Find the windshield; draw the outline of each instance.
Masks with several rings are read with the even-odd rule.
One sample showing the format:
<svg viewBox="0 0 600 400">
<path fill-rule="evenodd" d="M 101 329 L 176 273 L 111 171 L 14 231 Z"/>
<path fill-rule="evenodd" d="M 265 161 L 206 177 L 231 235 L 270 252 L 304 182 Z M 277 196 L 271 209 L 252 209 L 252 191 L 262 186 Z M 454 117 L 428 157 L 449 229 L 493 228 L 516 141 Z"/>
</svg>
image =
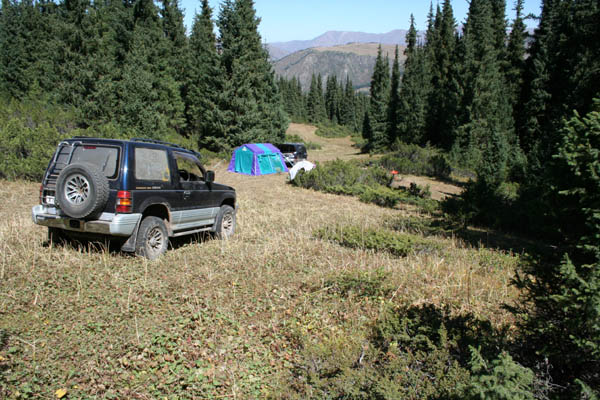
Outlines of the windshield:
<svg viewBox="0 0 600 400">
<path fill-rule="evenodd" d="M 282 144 L 277 146 L 282 153 L 292 153 L 296 151 L 295 146 L 286 144 Z"/>
</svg>

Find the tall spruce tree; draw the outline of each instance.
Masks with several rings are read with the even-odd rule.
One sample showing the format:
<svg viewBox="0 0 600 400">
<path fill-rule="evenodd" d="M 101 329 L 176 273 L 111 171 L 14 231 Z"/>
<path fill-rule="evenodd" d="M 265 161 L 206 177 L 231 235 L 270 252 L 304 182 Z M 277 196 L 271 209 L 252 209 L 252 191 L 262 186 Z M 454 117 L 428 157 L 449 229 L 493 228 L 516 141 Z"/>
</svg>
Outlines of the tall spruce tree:
<svg viewBox="0 0 600 400">
<path fill-rule="evenodd" d="M 159 138 L 183 124 L 183 112 L 184 104 L 181 98 L 180 86 L 174 78 L 168 57 L 168 47 L 159 16 L 157 8 L 151 0 L 138 0 L 133 9 L 134 25 L 130 49 L 125 58 L 121 79 L 116 86 L 118 95 L 115 120 L 124 127 L 132 128 L 144 135 L 153 138 Z"/>
<path fill-rule="evenodd" d="M 308 94 L 307 99 L 307 110 L 309 122 L 315 123 L 324 122 L 327 117 L 327 113 L 325 108 L 325 104 L 323 91 L 322 84 L 322 78 L 320 74 L 317 77 L 314 73 L 311 78 L 311 83 Z"/>
<path fill-rule="evenodd" d="M 398 120 L 399 126 L 398 133 L 401 140 L 407 143 L 422 143 L 425 135 L 427 104 L 431 81 L 426 55 L 422 47 L 417 45 L 417 33 L 414 22 L 414 18 L 411 14 L 411 22 L 409 30 L 406 37 L 407 47 L 404 53 L 406 57 L 400 92 L 400 101 L 398 113 Z"/>
<path fill-rule="evenodd" d="M 388 146 L 394 143 L 399 139 L 400 117 L 400 80 L 399 49 L 396 45 L 394 60 L 392 68 L 389 99 L 387 107 L 387 122 L 386 133 Z M 411 21 L 414 21 L 411 14 Z M 414 24 L 410 25 L 415 29 L 414 28 Z"/>
<path fill-rule="evenodd" d="M 328 119 L 332 122 L 336 124 L 339 122 L 339 91 L 338 87 L 337 78 L 335 75 L 327 76 L 325 95 L 325 106 Z"/>
<path fill-rule="evenodd" d="M 506 84 L 501 69 L 500 50 L 497 45 L 493 22 L 493 10 L 491 4 L 484 0 L 471 0 L 468 17 L 464 33 L 465 55 L 465 93 L 463 102 L 468 117 L 458 131 L 459 137 L 468 161 L 478 168 L 478 182 L 484 192 L 492 193 L 507 178 L 510 148 L 513 132 L 512 110 L 508 101 Z"/>
<path fill-rule="evenodd" d="M 184 25 L 184 16 L 179 4 L 179 0 L 161 0 L 162 4 L 161 15 L 161 19 L 164 33 L 168 41 L 165 43 L 167 47 L 166 53 L 173 76 L 175 80 L 180 86 L 183 92 L 186 70 L 186 55 L 188 51 L 188 39 L 186 35 L 186 29 Z"/>
<path fill-rule="evenodd" d="M 223 89 L 223 83 L 212 18 L 212 10 L 209 6 L 208 0 L 201 0 L 201 13 L 195 15 L 190 37 L 185 90 L 185 113 L 187 124 L 187 131 L 193 135 L 198 135 L 200 144 L 213 150 L 217 150 L 225 146 L 224 137 L 225 133 L 220 120 L 221 114 L 219 107 L 219 94 Z"/>
<path fill-rule="evenodd" d="M 224 88 L 221 101 L 223 114 L 223 124 L 225 131 L 225 139 L 228 146 L 236 146 L 244 143 L 257 141 L 278 142 L 283 140 L 288 121 L 283 110 L 275 79 L 266 49 L 263 47 L 258 29 L 260 20 L 256 15 L 253 0 L 226 0 L 222 5 L 217 23 L 220 31 L 221 67 L 224 78 Z"/>
<path fill-rule="evenodd" d="M 368 125 L 363 132 L 363 136 L 367 141 L 366 150 L 369 151 L 381 149 L 387 145 L 386 129 L 387 121 L 387 105 L 389 100 L 390 86 L 389 60 L 387 56 L 383 56 L 382 48 L 380 44 L 371 82 L 370 93 L 369 118 L 365 118 L 363 124 L 363 128 Z"/>
<path fill-rule="evenodd" d="M 561 226 L 563 248 L 569 251 L 561 259 L 532 263 L 524 266 L 524 273 L 517 281 L 518 287 L 524 289 L 525 304 L 533 304 L 532 308 L 523 307 L 520 311 L 521 326 L 527 345 L 534 348 L 539 358 L 544 357 L 552 367 L 550 374 L 556 389 L 555 398 L 590 398 L 583 393 L 599 395 L 600 381 L 600 131 L 600 99 L 596 99 L 596 109 L 583 116 L 575 112 L 574 116 L 564 124 L 561 131 L 563 138 L 554 157 L 555 165 L 554 171 L 560 171 L 555 180 L 554 193 L 562 199 L 557 205 L 561 214 L 569 216 L 568 221 Z"/>
<path fill-rule="evenodd" d="M 458 124 L 456 120 L 458 103 L 458 92 L 453 67 L 458 61 L 455 57 L 455 48 L 456 44 L 455 35 L 456 25 L 450 0 L 445 0 L 441 11 L 438 5 L 432 33 L 427 32 L 432 41 L 427 43 L 426 47 L 431 77 L 431 88 L 429 95 L 427 117 L 427 127 L 426 140 L 433 144 L 442 146 L 449 149 L 454 141 L 453 132 Z"/>
<path fill-rule="evenodd" d="M 355 93 L 354 89 L 353 84 L 349 76 L 347 74 L 343 94 L 340 105 L 340 122 L 341 124 L 349 127 L 355 131 L 358 131 L 356 111 L 355 100 Z"/>
<path fill-rule="evenodd" d="M 506 69 L 505 73 L 507 82 L 509 86 L 511 101 L 513 108 L 513 116 L 515 120 L 518 118 L 520 104 L 519 103 L 521 92 L 524 82 L 524 76 L 526 55 L 525 42 L 528 36 L 522 13 L 523 9 L 524 0 L 517 0 L 515 6 L 515 18 L 512 24 L 507 47 L 506 64 Z"/>
</svg>

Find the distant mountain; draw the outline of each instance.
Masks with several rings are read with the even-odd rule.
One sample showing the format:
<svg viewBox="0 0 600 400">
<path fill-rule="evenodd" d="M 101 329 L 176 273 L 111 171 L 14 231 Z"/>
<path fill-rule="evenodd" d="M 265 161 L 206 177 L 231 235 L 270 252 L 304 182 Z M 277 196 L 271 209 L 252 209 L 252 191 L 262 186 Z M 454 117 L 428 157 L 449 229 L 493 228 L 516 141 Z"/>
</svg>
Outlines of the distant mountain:
<svg viewBox="0 0 600 400">
<path fill-rule="evenodd" d="M 340 31 L 329 31 L 311 40 L 299 40 L 284 42 L 275 42 L 267 45 L 272 60 L 277 60 L 295 52 L 309 48 L 335 46 L 351 43 L 375 43 L 399 45 L 405 46 L 405 39 L 407 31 L 399 29 L 387 33 L 377 34 L 360 32 Z"/>
<path fill-rule="evenodd" d="M 275 73 L 288 79 L 296 76 L 300 81 L 303 88 L 307 90 L 310 86 L 312 74 L 321 74 L 324 84 L 328 76 L 334 75 L 345 82 L 346 76 L 350 77 L 355 88 L 359 89 L 368 87 L 372 76 L 377 54 L 379 43 L 352 43 L 339 46 L 318 47 L 300 50 L 273 62 Z M 383 44 L 382 49 L 384 54 L 388 54 L 391 66 L 394 56 L 395 44 Z M 404 60 L 403 52 L 404 46 L 399 48 L 402 65 Z"/>
</svg>

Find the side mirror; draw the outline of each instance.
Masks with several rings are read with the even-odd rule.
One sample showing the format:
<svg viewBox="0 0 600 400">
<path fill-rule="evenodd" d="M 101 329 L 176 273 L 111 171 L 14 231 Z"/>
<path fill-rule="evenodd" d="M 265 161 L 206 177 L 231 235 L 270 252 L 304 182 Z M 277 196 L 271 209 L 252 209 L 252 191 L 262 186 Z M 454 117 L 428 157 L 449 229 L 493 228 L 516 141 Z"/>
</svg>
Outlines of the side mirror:
<svg viewBox="0 0 600 400">
<path fill-rule="evenodd" d="M 208 183 L 210 183 L 214 182 L 215 178 L 215 173 L 216 172 L 208 170 L 210 171 L 206 171 L 205 181 Z"/>
</svg>

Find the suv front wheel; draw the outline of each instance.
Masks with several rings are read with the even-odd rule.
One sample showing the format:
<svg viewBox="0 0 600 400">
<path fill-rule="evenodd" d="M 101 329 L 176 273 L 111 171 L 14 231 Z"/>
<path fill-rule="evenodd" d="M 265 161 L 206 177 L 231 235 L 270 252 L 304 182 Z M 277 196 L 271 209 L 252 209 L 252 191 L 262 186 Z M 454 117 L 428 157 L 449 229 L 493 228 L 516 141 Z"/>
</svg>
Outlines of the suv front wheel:
<svg viewBox="0 0 600 400">
<path fill-rule="evenodd" d="M 236 214 L 234 208 L 228 205 L 223 205 L 220 209 L 217 217 L 215 229 L 216 236 L 220 239 L 227 239 L 231 237 L 235 231 L 236 219 Z"/>
<path fill-rule="evenodd" d="M 156 259 L 166 252 L 169 242 L 167 229 L 163 220 L 157 217 L 149 216 L 143 219 L 139 228 L 136 241 L 136 248 L 135 252 L 138 256 L 142 256 L 152 260 Z"/>
</svg>

